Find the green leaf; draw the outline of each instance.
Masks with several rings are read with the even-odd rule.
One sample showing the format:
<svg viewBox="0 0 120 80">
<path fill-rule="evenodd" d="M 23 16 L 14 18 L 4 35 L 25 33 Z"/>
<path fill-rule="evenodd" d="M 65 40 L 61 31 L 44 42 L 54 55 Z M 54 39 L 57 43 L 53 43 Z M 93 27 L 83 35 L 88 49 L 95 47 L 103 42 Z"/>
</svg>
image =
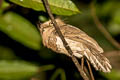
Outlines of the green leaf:
<svg viewBox="0 0 120 80">
<path fill-rule="evenodd" d="M 110 1 L 107 1 L 101 5 L 102 4 L 98 5 L 97 3 L 96 7 L 97 5 L 96 9 L 97 8 L 96 10 L 98 15 L 103 17 L 104 16 L 113 15 L 116 10 L 119 9 L 120 5 L 120 3 L 118 1 L 112 0 L 114 1 L 108 0 Z"/>
<path fill-rule="evenodd" d="M 26 62 L 20 61 L 8 61 L 2 60 L 4 61 L 0 61 L 0 80 L 23 80 L 23 78 L 28 78 L 32 76 L 36 73 L 37 73 L 38 67 L 32 64 Z"/>
<path fill-rule="evenodd" d="M 70 0 L 48 0 L 50 5 L 50 7 L 53 13 L 59 15 L 64 15 L 69 16 L 75 14 L 80 13 L 80 12 L 73 2 Z M 45 9 L 44 8 L 41 0 L 9 0 L 12 2 L 27 8 L 31 8 L 38 11 L 45 11 Z"/>
<path fill-rule="evenodd" d="M 119 9 L 115 11 L 110 22 L 109 23 L 108 29 L 109 31 L 112 35 L 116 35 L 120 34 L 120 9 Z"/>
<path fill-rule="evenodd" d="M 34 25 L 33 25 L 27 20 L 17 14 L 16 14 L 12 12 L 9 12 L 3 16 L 0 21 L 0 30 L 2 31 L 15 40 L 16 40 L 28 47 L 32 48 L 37 50 L 40 49 L 40 36 L 37 30 Z"/>
<path fill-rule="evenodd" d="M 118 70 L 111 70 L 113 71 L 107 74 L 103 73 L 100 73 L 107 78 L 109 79 L 107 80 L 120 80 L 120 71 Z"/>
<path fill-rule="evenodd" d="M 4 0 L 1 2 L 0 9 L 0 15 L 2 13 L 4 9 L 10 6 L 11 5 Z"/>
<path fill-rule="evenodd" d="M 14 53 L 11 49 L 6 47 L 0 46 L 0 61 L 1 59 L 4 60 L 12 60 L 17 58 Z"/>
</svg>

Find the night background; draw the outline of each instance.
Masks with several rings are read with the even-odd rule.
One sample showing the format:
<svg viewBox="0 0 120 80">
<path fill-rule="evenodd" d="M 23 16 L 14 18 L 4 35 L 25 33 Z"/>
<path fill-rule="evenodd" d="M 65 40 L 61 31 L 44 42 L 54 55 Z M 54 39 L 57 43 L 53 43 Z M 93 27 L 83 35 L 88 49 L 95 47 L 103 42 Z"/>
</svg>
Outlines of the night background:
<svg viewBox="0 0 120 80">
<path fill-rule="evenodd" d="M 41 0 L 0 0 L 0 80 L 82 80 L 82 78 L 73 62 L 72 61 L 68 56 L 61 54 L 56 53 L 49 49 L 43 46 L 42 41 L 42 39 L 39 30 L 37 26 L 38 20 L 42 23 L 49 20 L 49 16 L 48 15 L 45 11 L 43 6 Z M 51 9 L 53 14 L 55 18 L 59 18 L 63 20 L 65 23 L 70 24 L 79 28 L 85 32 L 90 36 L 95 39 L 104 50 L 103 56 L 104 54 L 110 61 L 113 68 L 111 72 L 112 73 L 105 73 L 98 71 L 96 71 L 92 66 L 93 75 L 94 73 L 95 80 L 120 80 L 120 1 L 118 0 L 49 0 Z M 108 37 L 109 36 L 105 34 L 103 29 L 98 28 L 98 26 L 100 27 L 104 27 L 104 28 L 109 34 L 112 39 Z M 98 22 L 95 20 L 98 19 Z M 79 58 L 79 62 L 81 61 Z"/>
</svg>

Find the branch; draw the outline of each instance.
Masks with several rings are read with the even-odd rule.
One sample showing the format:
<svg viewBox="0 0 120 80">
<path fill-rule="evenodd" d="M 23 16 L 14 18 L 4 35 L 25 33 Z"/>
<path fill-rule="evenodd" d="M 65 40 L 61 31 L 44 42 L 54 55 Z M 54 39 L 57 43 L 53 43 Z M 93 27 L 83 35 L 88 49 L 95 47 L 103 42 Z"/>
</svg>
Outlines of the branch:
<svg viewBox="0 0 120 80">
<path fill-rule="evenodd" d="M 119 70 L 120 69 L 119 65 L 120 67 L 120 50 L 115 50 L 111 51 L 108 51 L 104 53 L 103 54 L 109 59 L 111 64 L 114 69 Z"/>
<path fill-rule="evenodd" d="M 0 7 L 1 9 L 2 5 L 3 0 L 0 0 Z"/>
<path fill-rule="evenodd" d="M 88 65 L 89 71 L 91 78 L 91 80 L 95 80 L 93 74 L 90 64 L 88 60 L 86 60 L 86 61 Z"/>
<path fill-rule="evenodd" d="M 114 51 L 110 51 L 104 52 L 104 55 L 107 57 L 114 57 L 115 56 L 119 58 L 120 56 L 120 50 L 112 50 Z"/>
<path fill-rule="evenodd" d="M 76 66 L 77 68 L 84 80 L 89 80 L 89 79 L 86 74 L 82 69 L 82 68 L 79 63 L 77 59 L 75 59 L 77 58 L 73 56 L 73 53 L 71 49 L 68 44 L 64 38 L 64 37 L 61 32 L 58 25 L 57 24 L 55 20 L 53 15 L 52 14 L 47 0 L 42 0 L 43 3 L 46 10 L 46 11 L 50 17 L 51 21 L 52 22 L 57 33 L 61 39 L 63 43 L 64 46 L 68 52 L 71 56 L 72 60 Z"/>
<path fill-rule="evenodd" d="M 91 77 L 91 80 L 95 80 L 93 74 L 90 64 L 88 60 L 86 60 L 87 64 L 88 64 L 89 72 L 88 71 L 86 67 L 85 65 L 84 67 L 84 57 L 82 57 L 81 60 L 81 64 L 82 68 L 85 72 L 89 78 L 90 79 Z M 89 75 L 89 73 L 90 73 L 90 74 Z"/>
<path fill-rule="evenodd" d="M 111 45 L 113 45 L 118 49 L 120 49 L 120 44 L 109 34 L 105 28 L 101 23 L 96 15 L 96 10 L 95 9 L 94 2 L 91 2 L 90 6 L 91 8 L 91 14 L 93 18 L 94 22 L 96 25 L 96 26 L 102 33 L 108 40 L 109 41 L 113 44 Z"/>
</svg>

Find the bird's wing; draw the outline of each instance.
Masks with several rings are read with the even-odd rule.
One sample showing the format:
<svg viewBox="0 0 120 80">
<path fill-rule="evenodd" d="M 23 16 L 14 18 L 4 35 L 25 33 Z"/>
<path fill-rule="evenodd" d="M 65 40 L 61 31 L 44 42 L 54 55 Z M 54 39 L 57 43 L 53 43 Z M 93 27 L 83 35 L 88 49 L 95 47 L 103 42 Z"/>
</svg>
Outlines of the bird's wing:
<svg viewBox="0 0 120 80">
<path fill-rule="evenodd" d="M 103 52 L 102 48 L 98 45 L 96 41 L 87 35 L 86 33 L 75 27 L 70 25 L 63 25 L 65 26 L 61 26 L 60 29 L 65 38 L 66 40 L 66 38 L 72 40 L 82 43 L 85 48 L 84 56 L 86 57 L 95 68 L 97 70 L 99 70 L 105 72 L 110 72 L 111 67 L 112 68 L 109 61 L 106 57 L 101 54 Z"/>
<path fill-rule="evenodd" d="M 85 56 L 95 68 L 97 70 L 105 72 L 111 72 L 112 66 L 110 64 L 109 60 L 104 56 L 102 55 L 104 54 L 101 54 L 92 49 L 87 50 L 89 49 L 87 49 L 84 53 Z"/>
<path fill-rule="evenodd" d="M 65 38 L 67 38 L 78 42 L 82 43 L 87 46 L 94 49 L 94 50 L 100 52 L 98 53 L 103 53 L 103 49 L 99 46 L 97 42 L 89 36 L 84 32 L 78 28 L 75 27 L 67 24 L 68 25 L 64 25 L 60 27 L 60 29 Z"/>
</svg>

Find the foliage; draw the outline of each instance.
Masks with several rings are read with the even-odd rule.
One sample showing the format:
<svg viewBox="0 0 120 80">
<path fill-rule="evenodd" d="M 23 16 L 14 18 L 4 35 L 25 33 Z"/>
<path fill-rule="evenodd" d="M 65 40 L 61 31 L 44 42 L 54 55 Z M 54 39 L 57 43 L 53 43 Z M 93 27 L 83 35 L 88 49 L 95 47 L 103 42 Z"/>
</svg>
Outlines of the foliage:
<svg viewBox="0 0 120 80">
<path fill-rule="evenodd" d="M 1 0 L 3 4 L 0 4 L 0 80 L 53 80 L 80 80 L 81 78 L 79 74 L 69 58 L 63 55 L 59 55 L 44 47 L 43 48 L 41 37 L 38 29 L 36 25 L 36 24 L 39 19 L 42 22 L 48 20 L 48 16 L 45 10 L 41 1 L 42 0 Z M 59 15 L 65 22 L 73 25 L 80 28 L 91 36 L 103 47 L 105 52 L 111 50 L 115 50 L 114 46 L 112 45 L 96 27 L 92 19 L 90 9 L 88 6 L 90 2 L 81 1 L 73 0 L 47 0 L 49 1 L 51 10 L 55 17 Z M 97 15 L 100 19 L 107 30 L 112 34 L 115 39 L 119 41 L 120 39 L 120 9 L 119 10 L 120 5 L 119 0 L 117 3 L 117 0 L 113 0 L 111 1 L 101 1 L 96 2 L 97 14 Z M 98 76 L 97 79 L 101 80 L 106 78 L 110 80 L 119 80 L 120 78 L 120 74 L 119 69 L 117 72 L 115 68 L 114 68 L 112 72 L 109 74 L 105 74 L 103 73 L 97 74 L 95 70 L 96 75 L 100 75 L 104 77 L 102 77 Z"/>
<path fill-rule="evenodd" d="M 29 63 L 21 61 L 7 61 L 4 60 L 0 61 L 0 79 L 3 80 L 12 80 L 12 79 L 16 80 L 24 78 L 28 78 L 36 73 L 38 68 L 37 66 L 29 64 Z"/>
<path fill-rule="evenodd" d="M 10 36 L 14 39 L 21 42 L 22 43 L 29 47 L 30 47 L 34 49 L 40 49 L 40 38 L 39 34 L 36 29 L 34 25 L 33 25 L 28 21 L 22 17 L 12 12 L 7 12 L 9 13 L 4 14 L 1 19 L 0 26 L 0 30 L 4 32 Z"/>
<path fill-rule="evenodd" d="M 65 0 L 67 1 L 61 0 L 48 0 L 51 8 L 52 12 L 58 15 L 71 15 L 75 14 L 80 13 L 80 12 L 75 5 L 71 0 Z M 45 9 L 44 8 L 41 0 L 10 0 L 10 1 L 20 5 L 24 7 L 31 8 L 35 10 L 39 11 L 43 10 L 41 11 L 45 11 Z"/>
</svg>

